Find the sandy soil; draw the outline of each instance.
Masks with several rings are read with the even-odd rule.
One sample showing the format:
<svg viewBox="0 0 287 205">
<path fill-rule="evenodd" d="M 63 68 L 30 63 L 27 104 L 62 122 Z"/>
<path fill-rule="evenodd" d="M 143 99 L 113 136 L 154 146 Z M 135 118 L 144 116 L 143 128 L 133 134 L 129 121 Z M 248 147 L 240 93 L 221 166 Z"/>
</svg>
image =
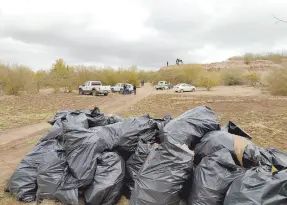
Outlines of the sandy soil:
<svg viewBox="0 0 287 205">
<path fill-rule="evenodd" d="M 255 96 L 268 95 L 257 88 L 244 86 L 220 86 L 216 87 L 211 89 L 213 90 L 209 91 L 208 91 L 204 88 L 195 88 L 198 89 L 194 92 L 188 92 L 180 93 L 181 94 L 187 95 L 198 96 Z M 154 92 L 154 93 L 159 94 L 171 94 L 176 92 L 172 89 L 170 90 L 159 90 Z M 175 94 L 179 94 L 179 93 L 177 93 Z"/>
</svg>

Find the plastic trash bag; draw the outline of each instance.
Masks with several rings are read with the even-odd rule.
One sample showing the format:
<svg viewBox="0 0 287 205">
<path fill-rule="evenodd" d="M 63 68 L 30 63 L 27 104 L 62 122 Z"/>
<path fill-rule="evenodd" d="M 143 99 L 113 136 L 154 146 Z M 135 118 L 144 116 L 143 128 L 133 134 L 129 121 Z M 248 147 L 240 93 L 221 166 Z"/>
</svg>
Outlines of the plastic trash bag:
<svg viewBox="0 0 287 205">
<path fill-rule="evenodd" d="M 262 196 L 262 204 L 265 205 L 278 205 L 287 204 L 287 169 L 280 171 L 273 174 L 272 176 L 272 180 L 268 181 L 267 185 L 264 187 L 265 189 Z"/>
<path fill-rule="evenodd" d="M 119 146 L 119 147 L 128 149 L 134 146 L 130 139 L 134 137 L 138 142 L 138 136 L 147 131 L 156 128 L 156 123 L 148 117 L 138 117 L 136 118 L 130 118 L 126 119 L 122 122 L 100 127 L 98 127 L 91 129 L 78 128 L 73 125 L 65 124 L 64 128 L 65 132 L 62 137 L 63 139 L 64 149 L 67 154 L 67 162 L 68 162 L 71 174 L 74 176 L 76 181 L 67 180 L 63 186 L 70 188 L 81 187 L 89 185 L 93 179 L 97 164 L 97 157 L 104 151 L 111 150 Z"/>
<path fill-rule="evenodd" d="M 15 195 L 18 200 L 25 202 L 30 202 L 35 201 L 36 197 L 37 185 L 37 173 L 39 165 L 43 162 L 44 158 L 52 153 L 62 149 L 57 140 L 49 140 L 51 141 L 46 141 L 39 144 L 29 153 L 25 157 L 20 163 L 16 170 L 11 177 L 6 186 L 5 191 L 10 192 Z"/>
<path fill-rule="evenodd" d="M 282 152 L 274 148 L 270 148 L 269 150 L 268 148 L 268 152 L 271 154 L 272 158 L 272 165 L 278 169 L 279 171 L 287 168 L 287 154 L 286 152 Z"/>
<path fill-rule="evenodd" d="M 164 128 L 162 137 L 164 141 L 168 141 L 172 144 L 178 144 L 182 145 L 185 144 L 189 147 L 195 146 L 200 139 L 205 133 L 216 130 L 219 130 L 220 128 L 219 122 L 216 115 L 209 107 L 200 106 L 186 112 L 179 117 L 174 119 L 167 124 Z"/>
<path fill-rule="evenodd" d="M 78 113 L 77 115 L 73 115 L 68 113 L 68 114 L 65 115 L 65 119 L 64 121 L 66 124 L 70 124 L 70 126 L 74 125 L 72 126 L 79 128 L 87 128 L 89 127 L 88 120 L 87 116 L 83 113 Z M 52 128 L 41 138 L 39 142 L 47 141 L 53 139 L 55 139 L 61 137 L 64 131 L 63 125 L 63 121 L 61 119 L 58 119 L 58 120 L 54 122 Z"/>
<path fill-rule="evenodd" d="M 130 157 L 126 162 L 126 167 L 127 171 L 126 178 L 126 185 L 129 190 L 130 193 L 134 187 L 134 180 L 136 179 L 137 175 L 144 163 L 150 152 L 153 148 L 154 147 L 152 144 L 148 143 L 146 143 L 140 140 L 134 154 L 130 156 Z"/>
<path fill-rule="evenodd" d="M 234 123 L 230 121 L 229 123 L 220 130 L 210 132 L 206 134 L 201 138 L 200 142 L 196 145 L 194 150 L 195 152 L 195 158 L 194 162 L 195 164 L 199 164 L 202 158 L 211 154 L 223 148 L 226 148 L 231 152 L 236 164 L 243 164 L 242 160 L 237 159 L 237 154 L 243 155 L 244 149 L 248 144 L 249 143 L 251 138 L 247 133 Z M 257 155 L 259 154 L 258 149 L 256 153 Z"/>
<path fill-rule="evenodd" d="M 196 145 L 194 150 L 195 152 L 195 158 L 194 163 L 199 164 L 202 158 L 207 156 L 219 150 L 224 148 L 228 149 L 232 156 L 236 164 L 248 168 L 260 165 L 260 162 L 267 162 L 263 155 L 261 153 L 259 147 L 254 144 L 247 138 L 240 136 L 231 134 L 224 129 L 223 130 L 213 131 L 206 134 L 201 138 L 200 142 Z"/>
<path fill-rule="evenodd" d="M 44 141 L 46 141 L 58 138 L 59 137 L 63 134 L 63 125 L 61 121 L 59 120 L 55 122 L 50 129 L 50 130 L 45 133 L 39 141 L 38 144 Z"/>
<path fill-rule="evenodd" d="M 198 107 L 186 112 L 178 118 L 171 120 L 163 129 L 161 136 L 163 142 L 159 147 L 151 151 L 143 166 L 137 176 L 135 182 L 135 186 L 132 192 L 130 204 L 133 205 L 143 205 L 150 204 L 165 205 L 163 204 L 172 205 L 177 205 L 180 201 L 179 195 L 184 183 L 189 177 L 192 170 L 193 160 L 194 154 L 188 147 L 195 144 L 207 132 L 220 129 L 220 126 L 217 117 L 211 109 L 207 107 Z"/>
<path fill-rule="evenodd" d="M 102 113 L 98 107 L 96 107 L 92 110 L 76 110 L 72 111 L 70 110 L 58 111 L 53 119 L 49 120 L 48 123 L 50 123 L 52 125 L 57 121 L 59 120 L 62 121 L 66 120 L 67 116 L 74 116 L 74 117 L 81 114 L 84 114 L 87 119 L 88 127 L 103 126 L 119 122 L 123 120 L 120 116 L 114 115 L 105 116 L 104 113 Z"/>
<path fill-rule="evenodd" d="M 243 176 L 236 179 L 231 185 L 227 193 L 224 201 L 224 205 L 257 205 L 282 205 L 287 203 L 287 170 L 280 171 L 273 174 L 269 171 L 268 171 L 263 167 L 257 167 L 246 171 L 246 172 Z"/>
<path fill-rule="evenodd" d="M 156 149 L 151 150 L 151 151 L 137 176 L 135 179 L 135 186 L 132 192 L 130 202 L 131 205 L 178 205 L 180 201 L 179 193 L 182 188 L 184 183 L 188 178 L 191 172 L 193 163 L 193 152 L 189 150 L 186 145 L 181 147 L 171 144 L 167 141 L 158 146 Z"/>
<path fill-rule="evenodd" d="M 208 133 L 203 136 L 200 142 L 196 145 L 194 150 L 195 154 L 194 164 L 199 164 L 202 159 L 207 156 L 210 155 L 215 152 L 224 148 L 228 149 L 235 157 L 234 146 L 234 136 L 229 133 L 228 132 L 219 130 L 220 131 L 213 131 Z"/>
<path fill-rule="evenodd" d="M 188 205 L 223 205 L 225 195 L 228 189 L 231 184 L 236 178 L 241 176 L 245 174 L 245 169 L 241 168 L 240 166 L 236 165 L 228 149 L 224 148 L 208 156 L 203 158 L 200 163 L 196 168 L 194 174 L 192 182 Z"/>
<path fill-rule="evenodd" d="M 93 182 L 87 189 L 84 194 L 85 200 L 87 205 L 114 205 L 119 199 L 122 194 L 122 188 L 124 183 L 125 169 L 125 165 L 124 161 L 117 153 L 113 152 L 104 152 L 98 159 L 98 164 L 94 178 Z"/>
<path fill-rule="evenodd" d="M 51 139 L 55 139 L 63 134 L 63 122 L 71 124 L 79 128 L 81 127 L 86 128 L 98 126 L 102 126 L 110 124 L 112 124 L 123 121 L 124 119 L 119 116 L 115 115 L 109 115 L 105 116 L 104 114 L 100 112 L 99 107 L 98 109 L 97 107 L 92 110 L 87 110 L 65 111 L 61 111 L 57 112 L 55 116 L 52 120 L 48 121 L 52 126 L 52 128 L 41 138 L 40 142 L 42 141 L 46 141 Z"/>
<path fill-rule="evenodd" d="M 63 180 L 67 179 L 69 177 L 68 170 L 68 165 L 66 159 L 66 154 L 62 151 L 58 152 L 53 152 L 46 156 L 43 164 L 39 166 L 37 178 L 38 189 L 37 192 L 37 201 L 41 201 L 45 199 L 52 200 L 56 200 L 60 201 L 63 205 L 78 205 L 78 188 L 64 190 L 58 189 Z"/>
<path fill-rule="evenodd" d="M 155 141 L 155 138 L 157 134 L 158 128 L 156 121 L 151 118 L 147 115 L 146 115 L 138 117 L 126 119 L 123 124 L 122 130 L 128 133 L 124 135 L 120 138 L 119 145 L 120 150 L 133 153 L 135 150 L 140 139 L 146 142 L 150 142 Z M 132 135 L 128 130 L 134 129 Z"/>
<path fill-rule="evenodd" d="M 228 124 L 223 127 L 222 130 L 228 132 L 228 133 L 244 137 L 251 140 L 252 138 L 247 132 L 242 129 L 237 125 L 234 122 L 230 121 L 229 120 Z"/>
<path fill-rule="evenodd" d="M 92 131 L 84 128 L 78 129 L 66 130 L 66 133 L 63 134 L 63 139 L 64 149 L 67 154 L 67 160 L 69 167 L 70 172 L 75 178 L 71 178 L 65 181 L 61 186 L 63 188 L 73 188 L 86 186 L 90 184 L 93 180 L 97 165 L 97 159 L 100 155 L 100 154 L 106 150 L 111 150 L 118 145 L 119 141 L 119 136 L 115 133 L 118 130 L 115 130 L 110 127 L 99 127 L 98 131 Z"/>
<path fill-rule="evenodd" d="M 165 127 L 165 125 L 171 121 L 172 120 L 172 116 L 171 115 L 167 115 L 165 116 L 161 119 L 155 118 L 157 119 L 154 119 L 156 122 L 158 126 L 158 129 L 161 130 Z"/>
</svg>

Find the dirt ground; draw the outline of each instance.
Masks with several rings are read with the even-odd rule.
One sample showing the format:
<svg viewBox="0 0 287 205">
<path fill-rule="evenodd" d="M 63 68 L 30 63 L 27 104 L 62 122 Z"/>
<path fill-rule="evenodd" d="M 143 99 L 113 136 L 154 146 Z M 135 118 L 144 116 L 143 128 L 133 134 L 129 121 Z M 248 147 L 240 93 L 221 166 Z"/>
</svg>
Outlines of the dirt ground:
<svg viewBox="0 0 287 205">
<path fill-rule="evenodd" d="M 208 91 L 204 88 L 196 88 L 196 92 L 188 92 L 180 93 L 181 95 L 204 96 L 250 96 L 258 96 L 265 95 L 267 94 L 258 88 L 246 86 L 219 86 L 211 89 L 211 91 Z M 171 94 L 175 93 L 174 89 L 169 89 L 171 90 L 160 90 L 153 92 L 156 94 Z"/>
<path fill-rule="evenodd" d="M 116 94 L 112 94 L 106 97 L 79 96 L 75 94 L 56 94 L 46 93 L 39 96 L 6 97 L 0 99 L 0 130 L 2 130 L 2 134 L 0 134 L 0 189 L 3 188 L 7 180 L 22 158 L 33 148 L 37 141 L 41 136 L 49 127 L 43 122 L 53 116 L 55 111 L 65 109 L 76 109 L 91 108 L 98 105 L 105 113 L 116 113 L 125 116 L 133 116 L 147 113 L 156 117 L 161 117 L 167 114 L 171 114 L 175 117 L 190 109 L 200 105 L 207 105 L 217 113 L 222 125 L 231 120 L 238 124 L 253 136 L 253 141 L 257 144 L 264 147 L 275 147 L 279 149 L 287 151 L 286 122 L 287 124 L 287 98 L 283 97 L 272 97 L 253 88 L 239 87 L 220 87 L 209 92 L 201 90 L 193 93 L 173 93 L 173 91 L 155 91 L 149 84 L 143 88 L 138 89 L 138 96 L 124 96 Z M 0 204 L 8 205 L 21 204 L 6 194 L 0 192 Z M 118 204 L 123 205 L 127 205 L 128 201 L 123 198 Z M 45 204 L 56 204 L 53 202 L 48 202 Z M 30 126 L 21 127 L 28 124 Z"/>
</svg>

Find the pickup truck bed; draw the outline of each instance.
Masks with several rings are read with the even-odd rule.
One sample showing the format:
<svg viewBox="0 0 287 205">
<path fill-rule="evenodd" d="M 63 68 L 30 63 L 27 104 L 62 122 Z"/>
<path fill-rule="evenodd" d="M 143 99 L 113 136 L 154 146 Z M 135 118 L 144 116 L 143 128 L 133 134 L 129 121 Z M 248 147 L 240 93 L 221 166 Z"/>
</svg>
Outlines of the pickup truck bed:
<svg viewBox="0 0 287 205">
<path fill-rule="evenodd" d="M 87 94 L 91 94 L 95 96 L 98 95 L 102 94 L 106 96 L 107 96 L 111 89 L 110 86 L 103 86 L 100 81 L 89 81 L 84 84 L 85 85 L 79 86 L 79 93 L 80 95 Z"/>
</svg>

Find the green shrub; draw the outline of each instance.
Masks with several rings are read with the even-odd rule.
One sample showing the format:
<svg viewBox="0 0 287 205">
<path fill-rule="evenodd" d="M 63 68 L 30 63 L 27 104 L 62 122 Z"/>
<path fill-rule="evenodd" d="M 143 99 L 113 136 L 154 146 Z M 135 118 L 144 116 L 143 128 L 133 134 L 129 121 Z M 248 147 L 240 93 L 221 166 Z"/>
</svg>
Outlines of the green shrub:
<svg viewBox="0 0 287 205">
<path fill-rule="evenodd" d="M 212 90 L 210 89 L 218 85 L 219 83 L 219 77 L 217 73 L 211 72 L 203 72 L 197 81 L 196 85 L 202 87 L 203 87 L 207 89 L 207 91 L 208 91 Z"/>
<path fill-rule="evenodd" d="M 242 69 L 235 69 L 237 68 L 231 69 L 231 68 L 226 70 L 221 73 L 221 79 L 224 85 L 230 86 L 237 85 L 242 85 L 244 83 L 243 80 L 243 73 Z"/>
<path fill-rule="evenodd" d="M 34 77 L 34 72 L 28 68 L 23 66 L 13 65 L 14 66 L 9 66 L 1 65 L 0 67 L 1 73 L 1 77 L 0 81 L 1 81 L 2 88 L 6 94 L 11 95 L 15 95 L 19 94 L 20 91 L 33 91 L 35 90 Z"/>
<path fill-rule="evenodd" d="M 251 86 L 255 86 L 259 81 L 260 83 L 260 75 L 255 72 L 250 72 L 252 73 L 249 73 L 243 76 L 244 79 L 246 83 L 247 84 Z"/>
<path fill-rule="evenodd" d="M 283 69 L 276 69 L 270 72 L 266 79 L 267 81 L 268 88 L 272 95 L 276 95 L 287 96 L 287 69 L 285 68 L 281 68 Z"/>
<path fill-rule="evenodd" d="M 195 84 L 203 71 L 204 73 L 205 69 L 201 66 L 203 65 L 193 64 L 189 64 L 185 65 L 181 65 L 171 66 L 167 69 L 158 71 L 153 73 L 150 78 L 152 83 L 155 84 L 159 81 L 167 81 L 174 85 L 178 84 L 179 83 L 186 83 Z"/>
</svg>

